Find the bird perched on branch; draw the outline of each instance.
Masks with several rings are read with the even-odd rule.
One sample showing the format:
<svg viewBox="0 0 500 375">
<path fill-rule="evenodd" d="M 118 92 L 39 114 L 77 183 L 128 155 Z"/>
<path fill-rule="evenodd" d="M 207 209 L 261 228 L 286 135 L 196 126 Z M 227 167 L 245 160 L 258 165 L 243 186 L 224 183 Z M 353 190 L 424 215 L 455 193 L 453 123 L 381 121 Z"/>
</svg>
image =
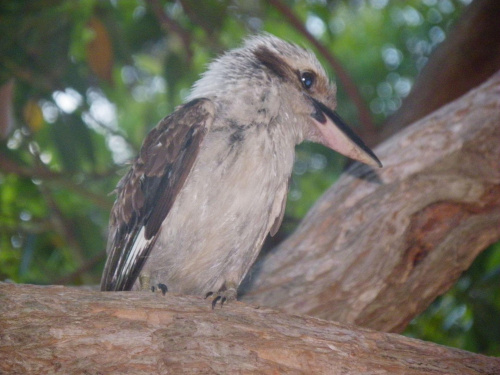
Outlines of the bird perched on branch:
<svg viewBox="0 0 500 375">
<path fill-rule="evenodd" d="M 370 149 L 348 128 L 334 110 L 336 106 L 336 89 L 328 80 L 326 73 L 312 52 L 268 34 L 248 38 L 242 47 L 228 52 L 211 63 L 199 81 L 195 83 L 186 103 L 162 120 L 149 134 L 131 168 L 118 184 L 116 201 L 111 213 L 107 251 L 108 256 L 101 282 L 101 289 L 108 291 L 143 289 L 159 286 L 172 292 L 214 296 L 212 306 L 236 298 L 238 287 L 254 262 L 268 233 L 275 235 L 284 216 L 289 179 L 293 168 L 295 146 L 305 140 L 320 143 L 349 157 L 373 166 L 382 165 Z"/>
</svg>

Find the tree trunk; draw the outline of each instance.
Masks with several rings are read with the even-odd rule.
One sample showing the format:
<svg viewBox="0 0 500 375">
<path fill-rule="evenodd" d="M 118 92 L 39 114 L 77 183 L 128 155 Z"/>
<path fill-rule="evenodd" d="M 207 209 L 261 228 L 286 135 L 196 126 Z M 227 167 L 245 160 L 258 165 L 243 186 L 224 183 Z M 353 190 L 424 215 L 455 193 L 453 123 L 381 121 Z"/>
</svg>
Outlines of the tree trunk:
<svg viewBox="0 0 500 375">
<path fill-rule="evenodd" d="M 259 263 L 250 277 L 250 286 L 243 297 L 243 301 L 279 308 L 289 313 L 307 315 L 363 326 L 382 331 L 401 331 L 440 294 L 444 293 L 469 266 L 477 255 L 489 245 L 500 239 L 500 72 L 480 87 L 400 132 L 379 146 L 375 151 L 385 167 L 378 170 L 359 164 L 353 165 L 327 193 L 313 207 L 297 230 Z"/>
<path fill-rule="evenodd" d="M 235 302 L 212 311 L 209 302 L 198 297 L 154 294 L 142 292 L 101 292 L 62 287 L 46 287 L 0 283 L 0 372 L 7 374 L 155 374 L 365 374 L 500 374 L 500 360 L 392 334 L 382 333 L 306 317 L 292 316 L 269 309 L 250 306 Z"/>
</svg>

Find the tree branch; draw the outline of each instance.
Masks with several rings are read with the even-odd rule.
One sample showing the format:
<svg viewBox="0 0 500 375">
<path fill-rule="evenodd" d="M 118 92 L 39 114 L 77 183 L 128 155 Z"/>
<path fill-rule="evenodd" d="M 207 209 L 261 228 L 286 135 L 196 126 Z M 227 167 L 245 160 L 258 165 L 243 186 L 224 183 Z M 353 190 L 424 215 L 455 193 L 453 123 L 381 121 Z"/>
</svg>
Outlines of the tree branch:
<svg viewBox="0 0 500 375">
<path fill-rule="evenodd" d="M 161 27 L 165 30 L 173 33 L 179 36 L 183 44 L 184 48 L 186 52 L 186 57 L 188 64 L 190 64 L 193 56 L 193 53 L 191 47 L 191 37 L 190 33 L 186 31 L 174 20 L 167 15 L 164 10 L 161 4 L 158 0 L 148 0 L 148 2 Z"/>
<path fill-rule="evenodd" d="M 74 255 L 79 265 L 83 264 L 85 261 L 85 252 L 75 235 L 73 223 L 68 219 L 60 209 L 50 189 L 43 184 L 39 184 L 38 188 L 42 194 L 50 210 L 50 219 L 54 228 L 66 242 Z"/>
<path fill-rule="evenodd" d="M 55 280 L 50 284 L 59 285 L 64 285 L 73 284 L 78 278 L 82 278 L 88 272 L 95 268 L 99 263 L 105 260 L 106 254 L 104 250 L 103 251 L 95 255 L 91 258 L 85 261 L 77 270 L 59 278 Z"/>
<path fill-rule="evenodd" d="M 0 283 L 1 305 L 0 372 L 4 373 L 139 374 L 165 373 L 214 374 L 218 373 L 237 374 L 360 374 L 364 373 L 393 374 L 500 374 L 500 360 L 392 334 L 386 334 L 306 317 L 286 315 L 270 309 L 258 308 L 234 302 L 219 309 L 211 310 L 209 301 L 198 297 L 154 294 L 142 292 L 102 292 L 60 287 L 46 287 Z"/>
<path fill-rule="evenodd" d="M 448 290 L 479 253 L 500 238 L 500 72 L 477 89 L 400 132 L 374 150 L 384 164 L 384 168 L 376 171 L 358 164 L 353 165 L 315 205 L 292 235 L 258 263 L 250 279 L 251 284 L 242 300 L 282 309 L 293 314 L 305 314 L 386 331 L 400 331 L 438 296 Z"/>
<path fill-rule="evenodd" d="M 74 192 L 91 201 L 97 206 L 106 209 L 111 209 L 112 203 L 110 199 L 99 194 L 97 194 L 72 181 L 70 176 L 66 173 L 53 172 L 41 163 L 37 163 L 37 165 L 33 167 L 28 167 L 20 164 L 4 155 L 0 151 L 0 171 L 6 173 L 14 174 L 26 178 L 39 179 L 50 182 L 54 182 Z M 105 178 L 114 173 L 116 173 L 116 169 L 113 168 L 103 173 L 85 174 L 85 180 L 92 179 L 100 179 Z"/>
</svg>

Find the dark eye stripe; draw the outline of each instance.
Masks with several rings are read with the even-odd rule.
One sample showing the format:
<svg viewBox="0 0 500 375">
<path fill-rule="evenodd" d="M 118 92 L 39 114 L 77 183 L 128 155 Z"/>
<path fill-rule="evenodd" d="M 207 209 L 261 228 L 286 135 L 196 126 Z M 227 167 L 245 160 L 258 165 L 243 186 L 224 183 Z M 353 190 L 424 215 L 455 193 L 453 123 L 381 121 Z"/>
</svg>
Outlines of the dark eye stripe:
<svg viewBox="0 0 500 375">
<path fill-rule="evenodd" d="M 302 72 L 300 75 L 300 79 L 303 87 L 307 90 L 312 89 L 310 88 L 314 85 L 315 79 L 316 78 L 314 73 L 310 72 Z"/>
</svg>

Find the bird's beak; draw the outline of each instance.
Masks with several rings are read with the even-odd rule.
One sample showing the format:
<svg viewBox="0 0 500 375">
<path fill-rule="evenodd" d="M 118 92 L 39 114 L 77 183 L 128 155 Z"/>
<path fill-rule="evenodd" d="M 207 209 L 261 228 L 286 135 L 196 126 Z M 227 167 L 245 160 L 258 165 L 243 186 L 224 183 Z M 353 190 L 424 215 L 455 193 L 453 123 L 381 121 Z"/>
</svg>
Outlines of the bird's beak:
<svg viewBox="0 0 500 375">
<path fill-rule="evenodd" d="M 348 157 L 353 159 L 375 167 L 382 167 L 382 164 L 372 150 L 366 146 L 360 138 L 351 130 L 337 113 L 315 99 L 310 97 L 313 104 L 314 110 L 311 116 L 317 129 L 321 135 L 322 143 L 328 147 Z"/>
</svg>

